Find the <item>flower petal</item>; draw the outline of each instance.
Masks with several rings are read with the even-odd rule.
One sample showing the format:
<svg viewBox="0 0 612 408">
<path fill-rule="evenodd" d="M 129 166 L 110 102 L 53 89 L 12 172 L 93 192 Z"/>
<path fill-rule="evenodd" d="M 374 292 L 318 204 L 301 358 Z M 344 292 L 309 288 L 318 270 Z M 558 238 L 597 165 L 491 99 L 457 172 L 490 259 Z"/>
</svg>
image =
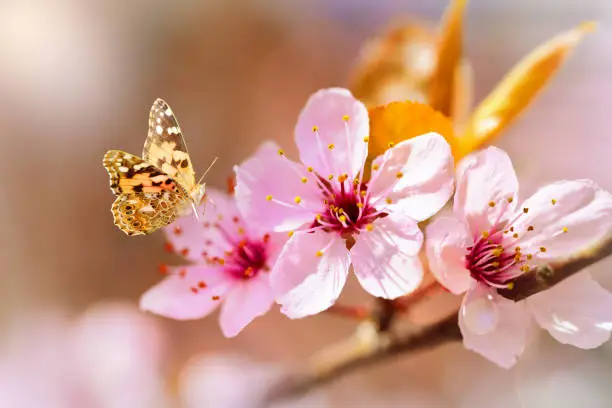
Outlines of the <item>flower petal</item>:
<svg viewBox="0 0 612 408">
<path fill-rule="evenodd" d="M 216 225 L 223 227 L 226 232 L 238 234 L 237 228 L 241 226 L 245 228 L 239 213 L 234 199 L 228 195 L 216 189 L 207 189 L 207 202 L 198 208 L 200 221 L 192 214 L 180 218 L 164 229 L 168 241 L 175 252 L 192 261 L 199 262 L 208 257 L 222 257 L 225 250 L 229 250 L 230 246 Z M 236 217 L 239 222 L 232 222 Z"/>
<path fill-rule="evenodd" d="M 318 91 L 311 96 L 299 117 L 295 132 L 296 143 L 299 149 L 301 161 L 305 164 L 312 167 L 322 176 L 346 174 L 353 178 L 362 170 L 365 159 L 367 155 L 368 145 L 364 138 L 369 136 L 369 121 L 367 109 L 362 103 L 353 97 L 349 90 L 339 88 L 331 88 Z"/>
<path fill-rule="evenodd" d="M 261 273 L 252 279 L 242 281 L 236 284 L 226 296 L 221 310 L 220 319 L 220 324 L 223 332 L 226 337 L 234 337 L 254 319 L 268 312 L 274 302 L 274 297 L 269 282 L 269 275 L 266 273 Z"/>
<path fill-rule="evenodd" d="M 489 288 L 476 282 L 465 297 L 459 313 L 459 326 L 463 336 L 463 342 L 465 347 L 478 353 L 504 368 L 510 368 L 516 363 L 516 359 L 523 352 L 532 331 L 532 321 L 524 302 L 514 302 L 503 298 Z"/>
<path fill-rule="evenodd" d="M 450 291 L 455 294 L 459 294 L 465 292 L 469 287 L 472 280 L 469 272 L 465 267 L 465 260 L 466 248 L 470 245 L 471 241 L 465 225 L 455 218 L 445 217 L 437 218 L 426 228 L 426 251 L 430 270 L 439 282 Z"/>
<path fill-rule="evenodd" d="M 321 231 L 317 231 L 313 233 L 295 233 L 285 246 L 277 262 L 270 275 L 270 280 L 274 291 L 277 296 L 277 302 L 282 305 L 281 312 L 292 318 L 299 318 L 318 313 L 330 307 L 339 296 L 347 278 L 349 267 L 349 254 L 344 241 L 339 236 Z"/>
<path fill-rule="evenodd" d="M 559 342 L 585 349 L 595 348 L 609 340 L 612 327 L 612 294 L 595 282 L 588 273 L 583 272 L 566 279 L 549 290 L 541 292 L 530 297 L 526 301 L 538 324 L 547 330 Z"/>
<path fill-rule="evenodd" d="M 377 219 L 372 225 L 372 231 L 365 232 L 360 234 L 351 250 L 351 260 L 356 275 L 363 288 L 374 296 L 389 299 L 393 299 L 411 292 L 417 288 L 423 279 L 423 269 L 418 257 L 418 252 L 421 247 L 423 238 L 416 222 L 400 213 L 392 213 L 386 217 Z"/>
<path fill-rule="evenodd" d="M 218 305 L 221 299 L 232 285 L 234 281 L 219 268 L 205 265 L 195 265 L 172 268 L 169 276 L 143 294 L 140 300 L 140 308 L 145 311 L 149 311 L 156 314 L 179 320 L 185 320 L 202 318 L 212 312 Z"/>
<path fill-rule="evenodd" d="M 400 143 L 394 147 L 387 150 L 383 156 L 375 162 L 379 169 L 373 173 L 368 190 L 375 206 L 387 207 L 395 211 L 402 211 L 417 221 L 425 220 L 439 211 L 452 195 L 454 182 L 453 177 L 453 159 L 451 154 L 450 147 L 443 137 L 436 133 L 429 133 Z M 386 204 L 390 200 L 391 204 Z"/>
<path fill-rule="evenodd" d="M 514 224 L 515 228 L 521 236 L 519 245 L 525 248 L 534 248 L 545 247 L 545 252 L 538 252 L 538 259 L 551 259 L 585 249 L 599 241 L 612 230 L 612 195 L 603 190 L 590 180 L 577 180 L 575 181 L 560 181 L 541 188 L 531 197 L 524 202 L 523 206 L 528 212 L 523 214 Z M 533 226 L 533 231 L 525 232 L 529 228 Z"/>
<path fill-rule="evenodd" d="M 323 206 L 314 177 L 303 165 L 293 162 L 279 153 L 279 149 L 274 143 L 268 142 L 261 146 L 254 156 L 248 159 L 239 166 L 235 166 L 236 180 L 235 196 L 239 208 L 243 216 L 249 223 L 266 231 L 286 231 L 297 228 L 306 223 L 314 221 L 315 213 Z M 307 179 L 307 183 L 303 183 L 303 176 Z"/>
<path fill-rule="evenodd" d="M 479 152 L 472 154 L 461 160 L 457 167 L 457 185 L 454 203 L 454 210 L 460 219 L 465 219 L 469 225 L 472 235 L 479 235 L 485 231 L 489 231 L 496 223 L 510 218 L 516 206 L 518 190 L 518 181 L 511 160 L 504 151 L 495 147 L 490 147 Z"/>
</svg>

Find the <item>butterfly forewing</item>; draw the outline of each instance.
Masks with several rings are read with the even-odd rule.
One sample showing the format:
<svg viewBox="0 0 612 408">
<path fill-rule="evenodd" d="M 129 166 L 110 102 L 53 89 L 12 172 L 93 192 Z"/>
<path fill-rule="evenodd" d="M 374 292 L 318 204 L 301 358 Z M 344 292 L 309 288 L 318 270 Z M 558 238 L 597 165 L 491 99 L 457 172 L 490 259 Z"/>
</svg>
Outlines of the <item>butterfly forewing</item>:
<svg viewBox="0 0 612 408">
<path fill-rule="evenodd" d="M 143 159 L 176 180 L 187 192 L 191 192 L 196 185 L 195 174 L 180 127 L 177 120 L 168 104 L 161 99 L 157 99 L 150 110 L 148 136 L 145 142 L 143 153 Z"/>
</svg>

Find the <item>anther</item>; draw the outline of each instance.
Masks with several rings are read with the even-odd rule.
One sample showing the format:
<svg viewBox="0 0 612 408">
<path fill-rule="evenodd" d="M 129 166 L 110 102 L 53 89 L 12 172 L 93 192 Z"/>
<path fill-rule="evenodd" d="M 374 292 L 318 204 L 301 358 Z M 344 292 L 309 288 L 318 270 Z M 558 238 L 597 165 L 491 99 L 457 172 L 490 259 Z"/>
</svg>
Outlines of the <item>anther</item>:
<svg viewBox="0 0 612 408">
<path fill-rule="evenodd" d="M 554 205 L 558 202 L 557 201 L 556 199 L 552 199 L 551 201 L 552 205 Z"/>
<path fill-rule="evenodd" d="M 483 231 L 482 233 L 482 237 L 486 239 L 489 237 L 489 232 L 487 231 Z"/>
<path fill-rule="evenodd" d="M 289 237 L 292 237 L 294 235 L 294 231 L 289 231 L 288 234 Z"/>
<path fill-rule="evenodd" d="M 387 204 L 392 204 L 392 202 L 391 198 L 387 197 L 385 201 L 386 201 Z"/>
<path fill-rule="evenodd" d="M 380 166 L 378 164 L 374 164 L 373 166 L 372 164 L 372 170 L 376 171 L 378 170 Z"/>
<path fill-rule="evenodd" d="M 307 168 L 308 173 L 309 172 L 313 172 L 313 167 L 309 166 Z"/>
<path fill-rule="evenodd" d="M 323 252 L 320 250 L 319 250 L 314 254 L 318 257 L 322 257 L 323 256 Z"/>
<path fill-rule="evenodd" d="M 529 227 L 528 225 L 527 231 L 532 231 L 534 230 L 534 226 L 530 225 Z"/>
<path fill-rule="evenodd" d="M 350 118 L 349 115 L 343 115 L 343 120 L 345 121 L 349 121 Z"/>
<path fill-rule="evenodd" d="M 237 230 L 238 234 L 240 235 L 244 235 L 245 231 L 243 227 L 239 227 Z"/>
<path fill-rule="evenodd" d="M 180 252 L 181 255 L 186 257 L 189 253 L 189 248 L 183 248 Z"/>
<path fill-rule="evenodd" d="M 165 264 L 160 264 L 158 268 L 160 274 L 165 275 L 168 273 L 168 266 Z"/>
<path fill-rule="evenodd" d="M 371 232 L 373 229 L 373 225 L 371 224 L 367 224 L 366 226 L 366 230 L 369 232 Z"/>
<path fill-rule="evenodd" d="M 331 173 L 328 177 L 328 181 L 329 179 L 330 181 L 334 179 L 334 175 L 332 174 Z"/>
<path fill-rule="evenodd" d="M 364 142 L 367 143 L 369 142 L 369 137 L 367 136 L 366 135 L 363 139 Z"/>
<path fill-rule="evenodd" d="M 200 281 L 199 283 L 198 281 L 198 286 L 200 289 L 204 289 L 208 286 L 207 285 L 204 281 Z"/>
<path fill-rule="evenodd" d="M 268 195 L 264 198 L 268 201 L 270 201 L 274 198 L 273 197 L 272 195 Z"/>
<path fill-rule="evenodd" d="M 546 247 L 540 247 L 540 252 L 541 252 L 543 253 L 547 251 Z"/>
<path fill-rule="evenodd" d="M 507 200 L 508 203 L 512 203 L 513 201 L 513 197 L 508 197 Z"/>
<path fill-rule="evenodd" d="M 519 237 L 519 234 L 518 233 L 514 233 L 513 235 L 513 239 L 514 237 L 515 239 Z"/>
<path fill-rule="evenodd" d="M 302 183 L 306 184 L 308 180 L 307 179 L 306 177 L 302 177 L 301 180 Z"/>
<path fill-rule="evenodd" d="M 403 173 L 401 172 L 397 172 L 396 174 L 396 178 L 400 179 L 401 178 L 403 177 Z"/>
<path fill-rule="evenodd" d="M 279 149 L 278 152 L 279 156 L 284 156 L 284 151 L 283 149 Z"/>
<path fill-rule="evenodd" d="M 493 207 L 495 206 L 495 202 L 491 201 L 488 203 L 489 207 Z"/>
<path fill-rule="evenodd" d="M 509 282 L 506 286 L 508 290 L 513 290 L 515 286 L 514 282 Z"/>
<path fill-rule="evenodd" d="M 182 233 L 182 228 L 178 225 L 174 227 L 173 231 L 175 235 L 181 235 Z"/>
<path fill-rule="evenodd" d="M 220 300 L 220 297 L 216 295 L 214 296 L 213 296 L 210 298 L 214 301 L 216 301 Z"/>
<path fill-rule="evenodd" d="M 390 148 L 394 147 L 395 143 L 393 142 L 389 142 L 388 144 L 388 148 Z"/>
<path fill-rule="evenodd" d="M 338 218 L 341 223 L 345 223 L 347 219 L 348 218 L 344 215 L 340 215 Z"/>
<path fill-rule="evenodd" d="M 523 211 L 525 214 L 528 213 L 529 209 L 526 207 L 522 209 L 524 210 Z"/>
<path fill-rule="evenodd" d="M 336 146 L 332 143 L 331 142 L 328 146 L 329 151 L 330 150 L 333 150 L 335 147 Z"/>
<path fill-rule="evenodd" d="M 312 129 L 313 132 L 318 132 L 319 129 L 318 126 L 313 126 Z"/>
<path fill-rule="evenodd" d="M 563 227 L 562 229 L 563 233 L 567 233 L 568 231 L 568 227 Z"/>
<path fill-rule="evenodd" d="M 294 199 L 294 201 L 296 204 L 300 204 L 302 200 L 300 196 L 296 196 Z"/>
</svg>

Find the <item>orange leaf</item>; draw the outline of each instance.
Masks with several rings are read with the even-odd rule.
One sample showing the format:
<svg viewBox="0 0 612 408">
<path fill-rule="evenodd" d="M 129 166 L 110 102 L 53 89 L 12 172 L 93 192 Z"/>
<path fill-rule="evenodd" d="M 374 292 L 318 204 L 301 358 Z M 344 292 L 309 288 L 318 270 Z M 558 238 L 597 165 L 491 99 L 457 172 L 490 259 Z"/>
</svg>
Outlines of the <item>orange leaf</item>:
<svg viewBox="0 0 612 408">
<path fill-rule="evenodd" d="M 427 105 L 415 102 L 405 101 L 407 102 L 396 102 L 370 109 L 370 134 L 368 162 L 366 169 L 369 169 L 369 162 L 382 153 L 391 145 L 430 132 L 436 132 L 443 135 L 453 148 L 455 141 L 452 122 L 447 118 Z"/>
<path fill-rule="evenodd" d="M 463 16 L 467 0 L 454 0 L 447 10 L 444 18 L 436 50 L 436 69 L 431 79 L 428 101 L 433 108 L 450 117 L 455 113 L 452 111 L 454 97 L 453 92 L 456 73 L 462 58 Z"/>
<path fill-rule="evenodd" d="M 540 46 L 516 65 L 504 78 L 494 90 L 476 109 L 473 114 L 464 134 L 460 139 L 460 155 L 466 154 L 488 143 L 511 123 L 528 105 L 554 75 L 571 51 L 575 48 L 586 33 L 593 31 L 596 23 L 585 23 L 553 38 Z"/>
</svg>

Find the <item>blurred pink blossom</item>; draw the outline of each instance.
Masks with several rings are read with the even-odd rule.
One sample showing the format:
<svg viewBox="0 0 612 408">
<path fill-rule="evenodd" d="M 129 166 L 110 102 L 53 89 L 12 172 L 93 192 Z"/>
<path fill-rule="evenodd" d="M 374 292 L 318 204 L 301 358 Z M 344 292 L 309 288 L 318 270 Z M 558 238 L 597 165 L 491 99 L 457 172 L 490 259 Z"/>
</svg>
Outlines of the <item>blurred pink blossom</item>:
<svg viewBox="0 0 612 408">
<path fill-rule="evenodd" d="M 362 287 L 372 295 L 385 298 L 396 298 L 414 290 L 421 282 L 423 271 L 417 255 L 422 243 L 422 234 L 416 223 L 434 215 L 449 200 L 453 187 L 453 164 L 449 146 L 440 135 L 432 133 L 400 143 L 378 159 L 373 166 L 374 173 L 367 185 L 363 180 L 364 166 L 368 151 L 369 121 L 367 108 L 346 90 L 337 88 L 318 91 L 310 98 L 300 115 L 295 131 L 295 138 L 300 154 L 301 163 L 291 161 L 272 143 L 264 144 L 255 155 L 236 168 L 237 181 L 236 194 L 238 205 L 245 218 L 269 230 L 288 231 L 291 236 L 272 271 L 270 279 L 283 313 L 292 318 L 298 318 L 318 313 L 328 308 L 335 302 L 344 287 L 351 263 Z"/>
<path fill-rule="evenodd" d="M 117 303 L 96 305 L 72 322 L 58 313 L 47 313 L 20 319 L 18 324 L 4 340 L 0 362 L 0 407 L 15 408 L 126 408 L 161 408 L 167 406 L 167 395 L 163 385 L 160 365 L 163 352 L 163 338 L 154 323 L 136 309 Z"/>
<path fill-rule="evenodd" d="M 273 233 L 259 228 L 248 218 L 241 218 L 234 199 L 217 190 L 210 190 L 207 194 L 212 204 L 198 210 L 202 215 L 201 221 L 192 216 L 183 217 L 164 230 L 173 249 L 195 264 L 168 268 L 168 277 L 143 295 L 140 302 L 141 308 L 174 319 L 197 319 L 208 315 L 223 301 L 220 317 L 221 328 L 225 336 L 234 337 L 254 319 L 266 313 L 274 303 L 274 299 L 268 273 L 287 238 L 286 234 Z"/>
<path fill-rule="evenodd" d="M 583 348 L 597 347 L 609 339 L 612 328 L 612 295 L 594 282 L 586 272 L 567 279 L 552 289 L 535 295 L 522 302 L 513 302 L 498 295 L 496 288 L 513 288 L 512 280 L 532 268 L 585 248 L 601 239 L 612 227 L 612 196 L 589 180 L 561 181 L 542 187 L 518 208 L 518 182 L 510 159 L 504 151 L 492 147 L 462 159 L 457 169 L 457 187 L 454 204 L 454 218 L 438 218 L 427 229 L 427 252 L 432 272 L 443 285 L 456 294 L 467 292 L 459 313 L 459 323 L 464 339 L 464 345 L 504 367 L 511 367 L 523 351 L 531 331 L 533 319 L 559 341 Z"/>
</svg>

